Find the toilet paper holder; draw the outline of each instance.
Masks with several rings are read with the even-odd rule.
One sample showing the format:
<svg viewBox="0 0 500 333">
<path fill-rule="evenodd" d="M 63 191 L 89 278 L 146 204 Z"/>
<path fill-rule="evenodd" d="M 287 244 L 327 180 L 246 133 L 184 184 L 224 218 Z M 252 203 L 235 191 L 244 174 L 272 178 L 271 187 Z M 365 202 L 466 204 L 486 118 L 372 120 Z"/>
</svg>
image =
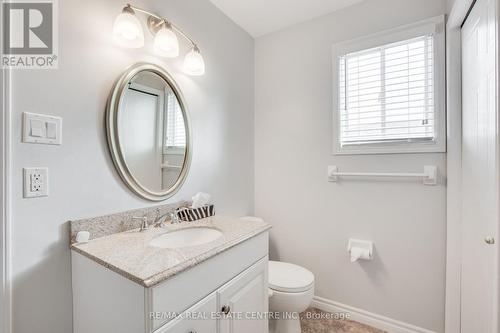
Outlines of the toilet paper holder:
<svg viewBox="0 0 500 333">
<path fill-rule="evenodd" d="M 354 239 L 350 238 L 348 244 L 348 248 L 347 248 L 351 258 L 351 262 L 354 262 L 360 259 L 365 260 L 373 260 L 373 242 L 364 240 Z"/>
</svg>

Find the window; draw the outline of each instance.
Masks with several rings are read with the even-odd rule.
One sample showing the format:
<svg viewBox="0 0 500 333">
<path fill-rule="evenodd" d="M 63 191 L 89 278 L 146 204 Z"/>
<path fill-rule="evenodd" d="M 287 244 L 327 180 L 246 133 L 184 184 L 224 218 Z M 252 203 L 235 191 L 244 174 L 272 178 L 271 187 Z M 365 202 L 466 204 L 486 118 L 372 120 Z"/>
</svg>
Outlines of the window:
<svg viewBox="0 0 500 333">
<path fill-rule="evenodd" d="M 436 18 L 433 22 L 422 23 L 390 32 L 371 36 L 365 39 L 337 45 L 334 60 L 336 88 L 336 116 L 335 153 L 343 154 L 440 151 L 444 151 L 444 114 L 442 90 L 444 62 L 443 58 L 444 41 L 437 25 Z"/>
<path fill-rule="evenodd" d="M 166 141 L 165 145 L 167 149 L 178 148 L 184 148 L 186 144 L 186 140 L 185 127 L 183 115 L 181 108 L 177 99 L 174 93 L 167 93 L 167 106 L 166 129 Z"/>
</svg>

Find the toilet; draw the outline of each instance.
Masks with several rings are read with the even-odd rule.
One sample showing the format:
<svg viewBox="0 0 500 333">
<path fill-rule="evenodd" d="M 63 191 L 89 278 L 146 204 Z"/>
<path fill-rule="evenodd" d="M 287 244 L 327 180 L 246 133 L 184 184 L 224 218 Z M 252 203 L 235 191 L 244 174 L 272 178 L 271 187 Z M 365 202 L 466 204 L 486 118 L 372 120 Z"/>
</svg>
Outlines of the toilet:
<svg viewBox="0 0 500 333">
<path fill-rule="evenodd" d="M 269 311 L 273 314 L 280 314 L 276 317 L 272 316 L 269 322 L 269 329 L 270 333 L 301 333 L 301 328 L 300 323 L 299 314 L 308 308 L 314 296 L 314 275 L 308 270 L 300 266 L 284 262 L 274 261 L 269 261 Z"/>
</svg>

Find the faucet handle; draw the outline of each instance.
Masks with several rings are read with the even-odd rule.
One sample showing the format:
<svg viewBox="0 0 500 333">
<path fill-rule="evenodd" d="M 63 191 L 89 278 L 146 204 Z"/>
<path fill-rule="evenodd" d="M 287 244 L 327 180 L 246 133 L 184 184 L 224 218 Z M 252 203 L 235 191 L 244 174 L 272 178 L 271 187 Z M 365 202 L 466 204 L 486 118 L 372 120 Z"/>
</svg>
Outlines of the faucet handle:
<svg viewBox="0 0 500 333">
<path fill-rule="evenodd" d="M 142 221 L 140 229 L 140 231 L 144 231 L 148 229 L 147 217 L 145 216 L 141 217 L 132 217 L 132 220 L 140 220 Z"/>
<path fill-rule="evenodd" d="M 177 214 L 177 210 L 173 211 L 175 212 L 170 213 L 171 223 L 174 224 L 180 223 L 180 222 L 179 218 Z"/>
</svg>

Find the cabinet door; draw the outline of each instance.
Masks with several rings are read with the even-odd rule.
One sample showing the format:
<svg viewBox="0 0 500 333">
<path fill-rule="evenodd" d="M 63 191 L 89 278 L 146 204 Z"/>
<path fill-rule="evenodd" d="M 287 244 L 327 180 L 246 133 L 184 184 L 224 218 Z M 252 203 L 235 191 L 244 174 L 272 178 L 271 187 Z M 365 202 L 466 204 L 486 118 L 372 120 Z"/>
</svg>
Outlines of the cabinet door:
<svg viewBox="0 0 500 333">
<path fill-rule="evenodd" d="M 265 257 L 222 287 L 217 291 L 219 309 L 221 316 L 219 322 L 219 333 L 268 333 L 268 321 L 266 317 L 268 309 L 268 258 Z"/>
<path fill-rule="evenodd" d="M 217 308 L 217 300 L 216 293 L 213 293 L 202 300 L 187 310 L 179 317 L 154 332 L 156 333 L 217 333 L 217 316 L 215 315 Z"/>
</svg>

